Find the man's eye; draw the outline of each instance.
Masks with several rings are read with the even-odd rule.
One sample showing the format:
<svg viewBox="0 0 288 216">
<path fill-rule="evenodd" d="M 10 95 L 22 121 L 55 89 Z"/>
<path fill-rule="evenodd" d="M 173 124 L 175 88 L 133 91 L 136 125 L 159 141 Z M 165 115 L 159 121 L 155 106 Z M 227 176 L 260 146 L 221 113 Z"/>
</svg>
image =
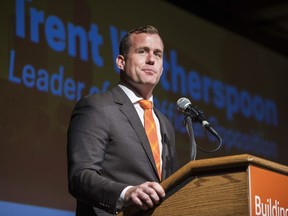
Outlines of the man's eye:
<svg viewBox="0 0 288 216">
<path fill-rule="evenodd" d="M 160 53 L 155 53 L 155 56 L 159 58 L 162 58 L 162 54 Z"/>
</svg>

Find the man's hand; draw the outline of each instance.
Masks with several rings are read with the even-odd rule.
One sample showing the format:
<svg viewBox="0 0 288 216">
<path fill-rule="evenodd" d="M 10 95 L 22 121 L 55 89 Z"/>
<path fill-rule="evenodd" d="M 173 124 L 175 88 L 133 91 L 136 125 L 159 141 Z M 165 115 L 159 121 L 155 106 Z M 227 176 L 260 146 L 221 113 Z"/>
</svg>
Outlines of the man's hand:
<svg viewBox="0 0 288 216">
<path fill-rule="evenodd" d="M 159 183 L 155 182 L 144 182 L 146 183 L 132 187 L 128 189 L 125 195 L 124 201 L 126 205 L 135 205 L 139 208 L 143 210 L 146 210 L 153 207 L 160 202 L 161 198 L 165 197 L 165 192 L 161 185 Z"/>
</svg>

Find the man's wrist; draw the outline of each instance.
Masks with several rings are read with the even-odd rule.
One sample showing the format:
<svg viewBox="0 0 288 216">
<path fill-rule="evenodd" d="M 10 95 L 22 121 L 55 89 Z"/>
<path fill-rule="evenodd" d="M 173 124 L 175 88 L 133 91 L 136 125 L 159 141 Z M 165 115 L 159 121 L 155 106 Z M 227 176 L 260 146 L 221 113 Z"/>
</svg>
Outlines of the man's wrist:
<svg viewBox="0 0 288 216">
<path fill-rule="evenodd" d="M 116 205 L 117 209 L 122 209 L 124 207 L 125 203 L 125 195 L 128 189 L 129 189 L 134 186 L 128 186 L 126 187 L 125 187 L 121 193 Z"/>
</svg>

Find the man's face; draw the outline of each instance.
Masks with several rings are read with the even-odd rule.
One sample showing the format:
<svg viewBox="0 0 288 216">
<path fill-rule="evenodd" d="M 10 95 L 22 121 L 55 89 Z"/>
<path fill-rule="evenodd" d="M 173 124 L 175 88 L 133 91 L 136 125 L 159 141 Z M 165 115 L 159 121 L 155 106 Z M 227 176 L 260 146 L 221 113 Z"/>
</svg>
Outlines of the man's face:
<svg viewBox="0 0 288 216">
<path fill-rule="evenodd" d="M 153 89 L 158 82 L 161 76 L 163 69 L 163 51 L 164 47 L 161 38 L 156 34 L 150 34 L 142 33 L 140 34 L 132 34 L 130 40 L 131 46 L 128 52 L 126 59 L 123 58 L 123 67 L 125 75 L 125 80 L 131 85 L 137 88 L 137 86 L 145 86 Z"/>
</svg>

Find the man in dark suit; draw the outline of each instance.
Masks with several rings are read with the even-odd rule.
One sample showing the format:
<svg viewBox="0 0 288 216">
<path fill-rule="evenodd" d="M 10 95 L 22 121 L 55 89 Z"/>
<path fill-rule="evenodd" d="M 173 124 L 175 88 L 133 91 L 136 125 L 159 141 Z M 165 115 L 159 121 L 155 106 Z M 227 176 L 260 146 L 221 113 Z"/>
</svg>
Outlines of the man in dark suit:
<svg viewBox="0 0 288 216">
<path fill-rule="evenodd" d="M 153 114 L 156 124 L 160 156 L 160 174 L 158 174 L 156 165 L 150 145 L 148 136 L 145 132 L 144 126 L 144 111 L 138 101 L 143 100 L 153 101 L 153 90 L 160 78 L 163 70 L 163 58 L 164 44 L 156 28 L 148 25 L 134 29 L 122 38 L 119 49 L 120 53 L 116 59 L 116 63 L 120 70 L 120 84 L 104 94 L 92 95 L 84 97 L 78 102 L 72 114 L 68 132 L 68 146 L 67 150 L 69 179 L 69 191 L 77 200 L 76 216 L 109 215 L 114 214 L 125 206 L 134 205 L 144 210 L 151 208 L 165 196 L 165 192 L 159 183 L 177 170 L 175 151 L 175 136 L 173 127 L 166 117 L 153 107 Z"/>
</svg>

